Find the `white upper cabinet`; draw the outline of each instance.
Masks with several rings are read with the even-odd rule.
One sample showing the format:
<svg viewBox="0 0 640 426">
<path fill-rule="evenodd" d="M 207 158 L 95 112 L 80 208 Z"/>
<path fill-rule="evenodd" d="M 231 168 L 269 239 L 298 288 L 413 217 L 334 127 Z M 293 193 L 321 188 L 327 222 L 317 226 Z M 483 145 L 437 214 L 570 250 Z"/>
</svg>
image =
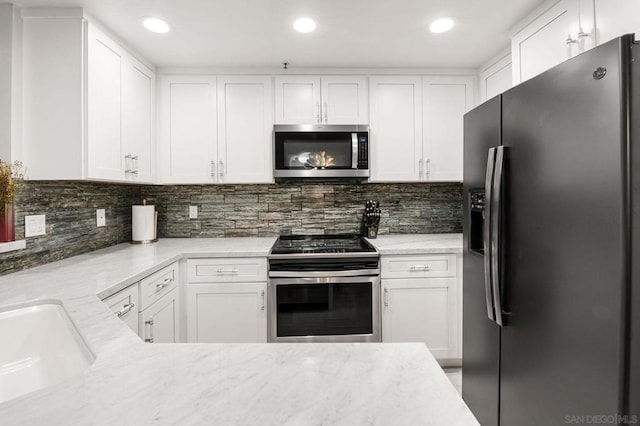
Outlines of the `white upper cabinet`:
<svg viewBox="0 0 640 426">
<path fill-rule="evenodd" d="M 480 69 L 479 78 L 479 102 L 481 103 L 502 93 L 512 87 L 512 67 L 511 54 L 510 52 L 505 55 L 491 61 L 486 64 Z"/>
<path fill-rule="evenodd" d="M 218 183 L 269 183 L 273 181 L 272 146 L 273 114 L 273 104 L 271 78 L 266 76 L 227 76 L 217 78 L 218 120 Z"/>
<path fill-rule="evenodd" d="M 264 76 L 164 76 L 161 81 L 161 183 L 269 183 L 273 182 L 271 161 L 273 118 L 271 78 Z"/>
<path fill-rule="evenodd" d="M 570 58 L 595 46 L 596 42 L 594 7 L 593 0 L 551 0 L 546 2 L 524 21 L 525 25 L 512 36 L 513 83 L 518 84 Z"/>
<path fill-rule="evenodd" d="M 29 178 L 35 180 L 58 179 L 89 179 L 93 180 L 155 182 L 154 111 L 154 72 L 135 58 L 121 46 L 91 23 L 85 20 L 80 9 L 72 8 L 63 16 L 48 16 L 41 10 L 23 9 L 23 136 L 25 165 L 29 171 Z"/>
<path fill-rule="evenodd" d="M 419 181 L 419 162 L 422 157 L 422 81 L 420 77 L 406 76 L 389 77 L 385 76 L 370 77 L 370 177 L 370 181 Z"/>
<path fill-rule="evenodd" d="M 463 175 L 463 115 L 473 107 L 473 77 L 463 76 L 431 76 L 423 78 L 423 153 L 421 161 L 422 173 L 422 179 L 429 181 L 462 181 Z"/>
<path fill-rule="evenodd" d="M 125 174 L 128 180 L 144 182 L 155 182 L 156 178 L 157 158 L 154 126 L 155 120 L 155 73 L 135 58 L 130 57 L 125 60 L 122 74 L 123 82 L 123 139 L 125 151 L 124 156 Z"/>
<path fill-rule="evenodd" d="M 595 11 L 598 29 L 598 44 L 601 44 L 619 36 L 629 33 L 635 33 L 637 41 L 640 37 L 640 2 L 637 0 L 595 0 Z"/>
<path fill-rule="evenodd" d="M 427 76 L 423 77 L 401 76 L 399 77 L 371 77 L 370 82 L 371 105 L 370 118 L 371 181 L 413 182 L 426 181 L 462 181 L 463 115 L 473 107 L 473 76 Z"/>
<path fill-rule="evenodd" d="M 275 81 L 275 123 L 280 124 L 368 124 L 368 101 L 367 78 L 362 76 L 276 76 Z"/>
<path fill-rule="evenodd" d="M 160 177 L 161 182 L 182 184 L 193 183 L 215 183 L 217 178 L 217 172 L 216 95 L 216 78 L 211 76 L 163 76 L 161 80 L 160 109 L 161 130 L 160 147 L 161 158 Z"/>
<path fill-rule="evenodd" d="M 121 48 L 94 27 L 89 25 L 88 32 L 88 55 L 87 92 L 88 123 L 87 127 L 88 159 L 88 177 L 100 179 L 123 180 L 125 176 L 124 171 L 125 162 L 124 156 L 122 116 L 123 101 L 122 96 L 122 72 L 124 64 L 124 53 Z"/>
</svg>

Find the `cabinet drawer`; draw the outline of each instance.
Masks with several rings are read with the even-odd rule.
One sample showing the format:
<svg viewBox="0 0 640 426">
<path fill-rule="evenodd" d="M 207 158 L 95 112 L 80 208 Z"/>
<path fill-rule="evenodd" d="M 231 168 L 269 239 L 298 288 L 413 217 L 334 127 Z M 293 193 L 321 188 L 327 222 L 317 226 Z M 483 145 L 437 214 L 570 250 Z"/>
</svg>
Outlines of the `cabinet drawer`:
<svg viewBox="0 0 640 426">
<path fill-rule="evenodd" d="M 158 300 L 164 295 L 168 293 L 177 286 L 178 274 L 178 263 L 176 262 L 154 273 L 140 281 L 140 289 L 141 295 L 140 312 L 150 306 Z"/>
<path fill-rule="evenodd" d="M 115 314 L 137 334 L 139 331 L 138 317 L 139 301 L 139 297 L 138 293 L 139 289 L 138 284 L 134 284 L 103 300 L 103 301 Z"/>
<path fill-rule="evenodd" d="M 406 278 L 429 277 L 456 277 L 456 254 L 439 254 L 436 255 L 388 256 L 382 256 L 381 261 L 381 278 Z"/>
<path fill-rule="evenodd" d="M 206 259 L 188 259 L 187 265 L 188 283 L 215 282 L 265 282 L 267 279 L 267 262 L 266 258 L 210 258 Z"/>
</svg>

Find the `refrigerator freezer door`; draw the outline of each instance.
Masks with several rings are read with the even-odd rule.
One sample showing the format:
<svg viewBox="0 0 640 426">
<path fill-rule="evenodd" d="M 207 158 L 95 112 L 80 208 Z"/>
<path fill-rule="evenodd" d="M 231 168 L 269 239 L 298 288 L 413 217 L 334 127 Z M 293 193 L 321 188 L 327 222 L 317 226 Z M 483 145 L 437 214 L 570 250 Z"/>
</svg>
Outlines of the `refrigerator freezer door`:
<svg viewBox="0 0 640 426">
<path fill-rule="evenodd" d="M 530 426 L 564 424 L 579 416 L 616 414 L 621 412 L 622 394 L 625 266 L 625 176 L 626 142 L 623 123 L 624 108 L 620 56 L 625 50 L 618 40 L 598 47 L 512 89 L 503 95 L 503 145 L 509 147 L 509 182 L 506 221 L 506 258 L 504 306 L 510 312 L 508 326 L 501 329 L 500 426 Z M 607 68 L 606 76 L 593 72 L 600 67 Z"/>
<path fill-rule="evenodd" d="M 482 191 L 485 186 L 487 155 L 490 148 L 500 144 L 500 125 L 501 115 L 500 98 L 496 97 L 486 102 L 464 116 L 464 170 L 463 191 L 464 195 L 463 220 L 464 243 L 463 260 L 463 363 L 462 396 L 482 426 L 498 426 L 500 329 L 487 315 L 487 304 L 485 295 L 484 258 L 480 253 L 468 250 L 472 235 L 478 235 L 477 230 L 472 230 L 470 226 L 483 226 L 482 221 L 471 220 L 470 201 L 472 191 Z"/>
</svg>

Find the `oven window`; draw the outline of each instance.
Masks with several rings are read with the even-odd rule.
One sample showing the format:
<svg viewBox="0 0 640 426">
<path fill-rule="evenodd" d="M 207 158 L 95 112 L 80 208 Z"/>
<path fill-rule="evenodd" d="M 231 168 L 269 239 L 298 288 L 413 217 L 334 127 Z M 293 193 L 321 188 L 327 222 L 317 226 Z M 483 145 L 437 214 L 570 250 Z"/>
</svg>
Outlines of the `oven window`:
<svg viewBox="0 0 640 426">
<path fill-rule="evenodd" d="M 329 168 L 336 169 L 352 169 L 352 146 L 351 133 L 328 133 L 322 134 L 322 139 L 318 139 L 318 134 L 304 133 L 281 133 L 276 138 L 276 168 L 280 170 L 295 169 Z"/>
<path fill-rule="evenodd" d="M 277 315 L 277 337 L 342 335 L 353 334 L 373 334 L 372 282 L 367 282 L 357 283 L 308 284 L 276 285 Z"/>
</svg>

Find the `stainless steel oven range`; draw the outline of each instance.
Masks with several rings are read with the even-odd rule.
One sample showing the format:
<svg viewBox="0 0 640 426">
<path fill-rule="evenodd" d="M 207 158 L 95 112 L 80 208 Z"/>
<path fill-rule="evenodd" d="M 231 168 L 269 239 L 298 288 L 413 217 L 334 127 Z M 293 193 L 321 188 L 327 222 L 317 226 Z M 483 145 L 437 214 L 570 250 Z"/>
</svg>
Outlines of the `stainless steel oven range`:
<svg viewBox="0 0 640 426">
<path fill-rule="evenodd" d="M 379 254 L 364 238 L 350 234 L 343 235 L 281 236 L 274 245 L 269 256 L 268 304 L 269 308 L 269 342 L 381 342 Z"/>
</svg>

